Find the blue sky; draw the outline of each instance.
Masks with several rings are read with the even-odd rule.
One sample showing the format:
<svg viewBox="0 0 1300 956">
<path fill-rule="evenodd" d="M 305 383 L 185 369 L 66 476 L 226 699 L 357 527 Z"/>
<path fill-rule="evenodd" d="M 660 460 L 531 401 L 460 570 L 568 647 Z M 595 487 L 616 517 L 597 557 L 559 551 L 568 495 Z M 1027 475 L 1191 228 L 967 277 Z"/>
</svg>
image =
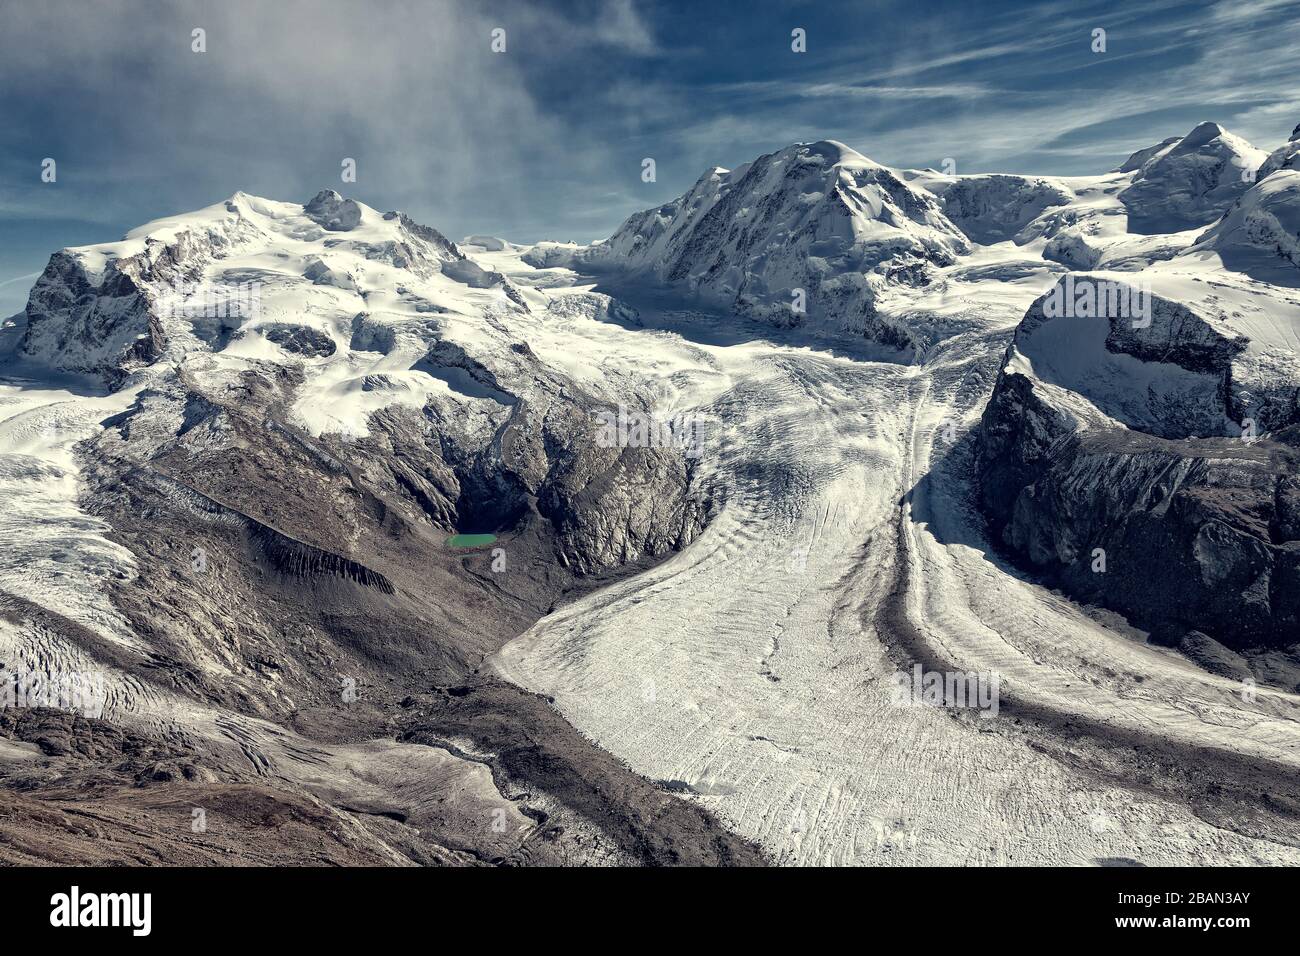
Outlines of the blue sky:
<svg viewBox="0 0 1300 956">
<path fill-rule="evenodd" d="M 6 3 L 0 64 L 0 315 L 20 309 L 31 279 L 55 248 L 114 239 L 143 221 L 219 201 L 237 190 L 301 202 L 328 185 L 383 210 L 398 208 L 456 238 L 475 231 L 526 241 L 544 238 L 589 240 L 607 235 L 630 213 L 677 196 L 712 165 L 733 166 L 798 140 L 837 138 L 886 165 L 925 166 L 955 158 L 959 172 L 1093 173 L 1116 166 L 1129 152 L 1213 119 L 1262 147 L 1277 146 L 1300 120 L 1300 0 L 1061 2 L 676 2 L 632 0 L 497 3 L 462 0 L 319 0 L 65 3 Z M 40 163 L 47 156 L 58 161 L 58 182 L 41 183 Z M 357 183 L 339 182 L 343 157 L 357 160 Z M 207 53 L 191 52 L 191 30 L 206 29 Z M 491 52 L 491 30 L 506 29 L 506 52 Z M 791 51 L 792 29 L 806 30 L 807 53 Z M 640 180 L 644 157 L 656 159 L 657 182 Z M 1107 30 L 1105 54 L 1090 49 L 1095 28 Z"/>
</svg>

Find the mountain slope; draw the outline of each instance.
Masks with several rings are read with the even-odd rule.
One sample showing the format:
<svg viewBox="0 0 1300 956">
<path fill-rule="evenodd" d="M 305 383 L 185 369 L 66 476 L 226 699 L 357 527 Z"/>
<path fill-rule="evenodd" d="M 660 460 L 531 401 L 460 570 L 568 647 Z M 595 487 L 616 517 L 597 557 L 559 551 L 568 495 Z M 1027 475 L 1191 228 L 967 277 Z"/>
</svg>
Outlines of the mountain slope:
<svg viewBox="0 0 1300 956">
<path fill-rule="evenodd" d="M 33 289 L 23 325 L 4 332 L 5 400 L 0 428 L 0 478 L 23 519 L 52 533 L 19 535 L 0 561 L 0 660 L 11 674 L 93 673 L 104 688 L 90 723 L 5 722 L 0 733 L 34 749 L 12 769 L 53 796 L 103 774 L 128 794 L 96 793 L 99 810 L 115 818 L 131 808 L 131 788 L 188 786 L 200 806 L 225 787 L 257 787 L 268 804 L 313 808 L 281 858 L 298 860 L 321 831 L 343 828 L 351 845 L 337 857 L 350 862 L 732 862 L 757 858 L 703 813 L 621 767 L 576 735 L 543 702 L 476 673 L 480 660 L 564 598 L 684 548 L 708 517 L 708 499 L 689 486 L 693 461 L 679 445 L 601 444 L 592 414 L 622 405 L 648 409 L 642 378 L 581 380 L 528 345 L 570 326 L 599 326 L 611 301 L 588 293 L 554 305 L 481 266 L 434 230 L 325 191 L 303 206 L 245 196 L 140 228 L 120 242 L 57 252 Z M 14 839 L 45 831 L 35 820 L 9 822 Z M 87 749 L 85 736 L 118 742 Z"/>
</svg>

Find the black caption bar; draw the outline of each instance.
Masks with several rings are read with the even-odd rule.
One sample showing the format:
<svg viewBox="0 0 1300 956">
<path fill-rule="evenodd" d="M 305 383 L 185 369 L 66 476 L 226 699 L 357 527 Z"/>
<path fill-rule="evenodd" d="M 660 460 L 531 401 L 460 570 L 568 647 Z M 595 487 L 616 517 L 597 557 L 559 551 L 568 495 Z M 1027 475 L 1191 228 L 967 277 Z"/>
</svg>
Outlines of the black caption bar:
<svg viewBox="0 0 1300 956">
<path fill-rule="evenodd" d="M 457 870 L 85 869 L 14 869 L 0 871 L 6 939 L 11 947 L 33 937 L 76 937 L 80 943 L 114 942 L 128 947 L 199 940 L 213 945 L 276 942 L 339 944 L 351 938 L 373 946 L 376 933 L 427 933 L 438 925 L 492 926 L 537 918 L 560 921 L 566 933 L 598 931 L 674 932 L 696 921 L 727 922 L 745 932 L 782 932 L 853 923 L 856 932 L 913 927 L 923 940 L 932 932 L 994 931 L 1000 940 L 1035 939 L 1045 932 L 1071 939 L 1184 939 L 1193 933 L 1218 942 L 1265 941 L 1290 930 L 1296 879 L 1292 871 L 1257 869 L 912 869 L 695 871 L 691 872 L 572 870 L 546 873 Z"/>
</svg>

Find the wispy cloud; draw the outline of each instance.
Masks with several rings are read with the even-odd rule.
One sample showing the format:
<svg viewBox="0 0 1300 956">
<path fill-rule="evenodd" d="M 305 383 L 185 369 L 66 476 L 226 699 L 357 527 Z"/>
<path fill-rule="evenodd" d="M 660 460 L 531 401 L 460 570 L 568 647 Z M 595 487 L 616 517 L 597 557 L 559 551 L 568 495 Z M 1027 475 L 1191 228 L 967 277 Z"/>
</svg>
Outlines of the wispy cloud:
<svg viewBox="0 0 1300 956">
<path fill-rule="evenodd" d="M 876 85 L 834 81 L 826 82 L 776 81 L 768 80 L 718 85 L 715 89 L 719 93 L 740 95 L 762 100 L 785 97 L 824 98 L 844 97 L 851 98 L 952 99 L 959 98 L 968 99 L 992 95 L 1001 92 L 980 84 L 956 82 L 929 86 Z"/>
<path fill-rule="evenodd" d="M 31 273 L 0 281 L 0 288 L 22 282 L 29 282 L 37 278 L 42 273 L 38 272 Z"/>
<path fill-rule="evenodd" d="M 453 0 L 280 0 L 272 5 L 244 0 L 127 0 L 101 5 L 46 0 L 8 6 L 0 44 L 0 111 L 7 123 L 0 154 L 0 219 L 102 220 L 114 226 L 102 239 L 156 216 L 209 203 L 239 190 L 299 200 L 330 183 L 382 208 L 400 208 L 451 233 L 502 232 L 519 239 L 600 237 L 631 212 L 672 198 L 712 165 L 733 166 L 799 139 L 839 138 L 884 163 L 917 167 L 956 157 L 960 169 L 1080 174 L 1107 169 L 1135 149 L 1213 118 L 1267 147 L 1300 122 L 1292 51 L 1300 46 L 1300 0 L 1150 0 L 1139 7 L 1110 0 L 875 2 L 756 4 L 739 0 L 500 0 L 471 4 Z M 38 163 L 45 155 L 59 159 L 58 184 L 40 183 Z M 358 183 L 338 182 L 343 157 L 358 160 Z M 191 53 L 191 29 L 206 29 L 208 53 Z M 807 29 L 807 53 L 790 50 L 793 27 Z M 657 160 L 657 182 L 639 178 L 644 157 Z M 1107 53 L 1092 53 L 1091 32 L 1107 30 Z M 490 32 L 505 29 L 507 52 L 491 52 Z"/>
</svg>

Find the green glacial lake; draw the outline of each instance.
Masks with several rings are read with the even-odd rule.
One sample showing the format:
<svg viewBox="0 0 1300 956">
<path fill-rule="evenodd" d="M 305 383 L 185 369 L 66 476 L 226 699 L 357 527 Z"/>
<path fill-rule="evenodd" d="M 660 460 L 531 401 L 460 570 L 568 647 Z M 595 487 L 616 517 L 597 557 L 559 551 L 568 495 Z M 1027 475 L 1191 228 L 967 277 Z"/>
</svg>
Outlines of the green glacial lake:
<svg viewBox="0 0 1300 956">
<path fill-rule="evenodd" d="M 495 534 L 485 533 L 478 534 L 459 534 L 453 535 L 446 540 L 451 547 L 462 548 L 480 547 L 492 543 L 496 540 Z"/>
</svg>

